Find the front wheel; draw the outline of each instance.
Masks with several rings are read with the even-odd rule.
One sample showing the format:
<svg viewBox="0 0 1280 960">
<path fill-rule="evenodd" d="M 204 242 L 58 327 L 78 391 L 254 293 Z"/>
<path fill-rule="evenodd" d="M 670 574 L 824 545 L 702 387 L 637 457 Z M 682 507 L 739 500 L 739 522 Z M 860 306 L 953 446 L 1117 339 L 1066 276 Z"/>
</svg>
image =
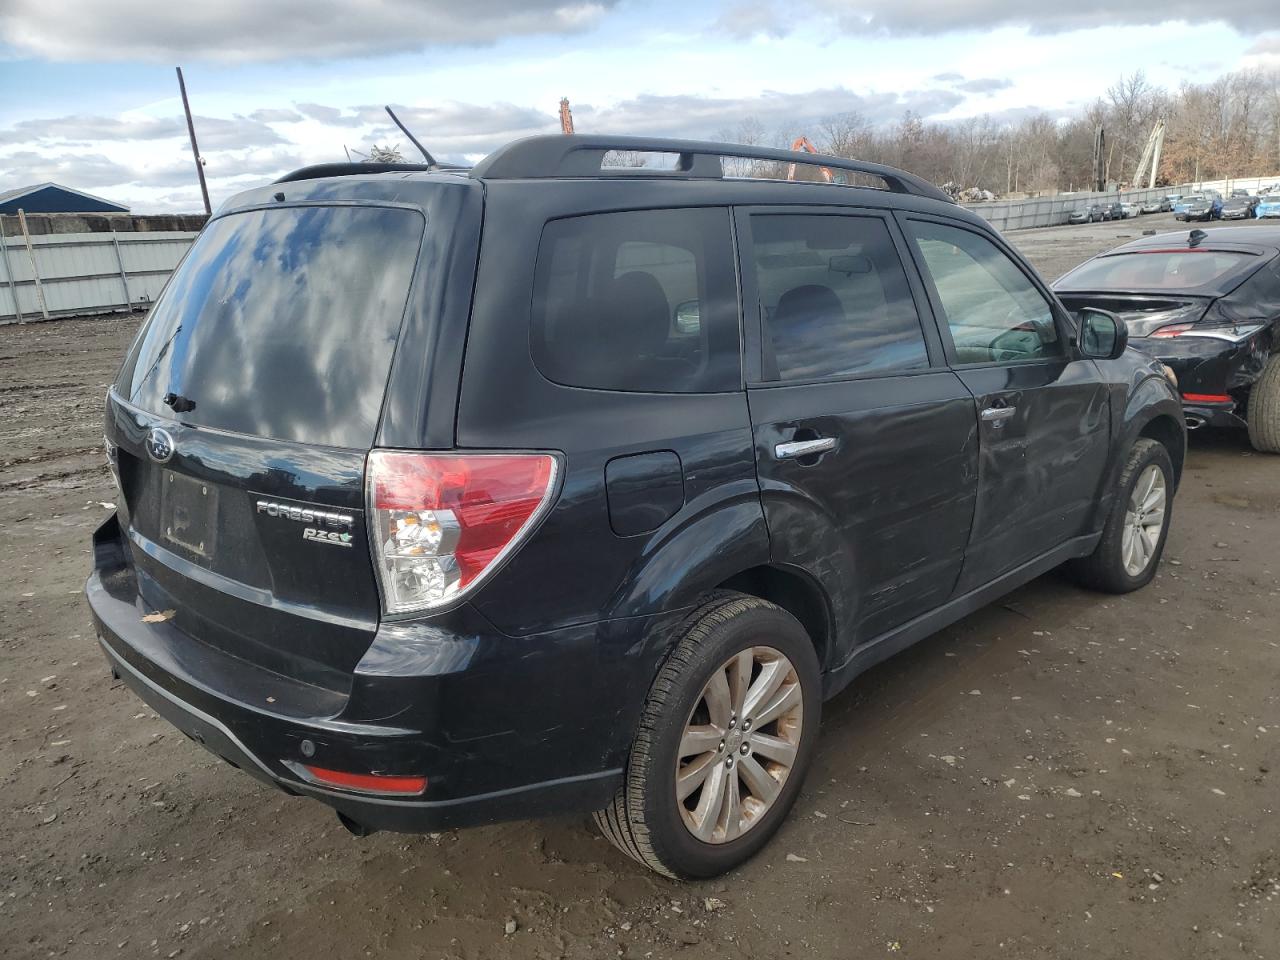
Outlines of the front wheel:
<svg viewBox="0 0 1280 960">
<path fill-rule="evenodd" d="M 714 595 L 694 612 L 651 688 L 630 755 L 624 781 L 610 806 L 594 815 L 601 832 L 624 853 L 657 872 L 676 878 L 706 878 L 728 871 L 761 850 L 782 822 L 797 796 L 813 754 L 820 718 L 821 685 L 816 651 L 804 628 L 787 611 L 756 597 L 724 592 Z"/>
<path fill-rule="evenodd" d="M 1166 448 L 1156 441 L 1144 438 L 1136 441 L 1129 452 L 1117 482 L 1116 496 L 1105 524 L 1102 537 L 1092 555 L 1070 562 L 1070 569 L 1081 582 L 1092 588 L 1112 593 L 1127 593 L 1145 586 L 1155 575 L 1168 533 L 1171 518 L 1174 486 L 1172 463 Z"/>
</svg>

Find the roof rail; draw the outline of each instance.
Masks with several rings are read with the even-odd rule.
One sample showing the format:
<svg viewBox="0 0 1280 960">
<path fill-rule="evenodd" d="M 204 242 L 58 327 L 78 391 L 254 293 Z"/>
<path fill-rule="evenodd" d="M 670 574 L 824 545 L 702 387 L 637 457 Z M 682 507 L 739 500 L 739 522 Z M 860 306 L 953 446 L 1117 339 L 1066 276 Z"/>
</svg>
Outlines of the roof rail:
<svg viewBox="0 0 1280 960">
<path fill-rule="evenodd" d="M 870 175 L 882 179 L 889 190 L 954 203 L 953 199 L 938 187 L 914 175 L 890 166 L 821 154 L 721 142 L 639 137 L 587 135 L 542 135 L 517 140 L 499 149 L 472 168 L 471 176 L 480 179 L 587 178 L 632 176 L 723 179 L 722 157 L 767 160 L 827 167 Z M 675 169 L 639 168 L 601 168 L 605 154 L 612 151 L 677 154 Z"/>
<path fill-rule="evenodd" d="M 405 163 L 401 162 L 337 162 L 312 165 L 291 172 L 277 179 L 274 183 L 282 183 L 334 177 L 393 172 L 433 172 L 462 169 L 466 168 L 448 164 Z"/>
</svg>

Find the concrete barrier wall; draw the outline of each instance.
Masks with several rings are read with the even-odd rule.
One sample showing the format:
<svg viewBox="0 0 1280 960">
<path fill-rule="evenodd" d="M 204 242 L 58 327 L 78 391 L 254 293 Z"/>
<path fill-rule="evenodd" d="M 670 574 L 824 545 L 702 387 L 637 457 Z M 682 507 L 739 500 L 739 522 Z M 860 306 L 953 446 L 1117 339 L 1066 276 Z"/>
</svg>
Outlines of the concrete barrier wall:
<svg viewBox="0 0 1280 960">
<path fill-rule="evenodd" d="M 33 235 L 28 238 L 10 235 L 8 228 L 0 250 L 0 324 L 64 316 L 146 308 L 156 297 L 197 234 L 193 231 L 146 231 Z"/>
<path fill-rule="evenodd" d="M 1225 197 L 1234 189 L 1256 190 L 1260 187 L 1275 184 L 1280 185 L 1280 173 L 1270 177 L 1229 179 L 1146 189 L 1104 192 L 1080 192 L 1033 199 L 996 201 L 964 204 L 967 208 L 980 215 L 1000 231 L 1007 231 L 1065 224 L 1070 213 L 1079 207 L 1090 203 L 1115 201 L 1141 203 L 1170 194 L 1188 195 L 1205 190 L 1215 190 Z"/>
</svg>

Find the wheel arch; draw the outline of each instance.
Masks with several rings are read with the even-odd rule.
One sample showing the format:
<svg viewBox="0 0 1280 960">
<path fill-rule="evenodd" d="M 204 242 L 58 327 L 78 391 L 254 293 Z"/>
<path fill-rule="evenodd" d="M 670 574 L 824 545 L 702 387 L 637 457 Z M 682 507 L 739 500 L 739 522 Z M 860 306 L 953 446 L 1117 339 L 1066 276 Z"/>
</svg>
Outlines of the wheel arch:
<svg viewBox="0 0 1280 960">
<path fill-rule="evenodd" d="M 1186 440 L 1185 429 L 1172 415 L 1161 413 L 1148 420 L 1138 432 L 1137 437 L 1155 440 L 1163 445 L 1168 451 L 1174 470 L 1174 484 L 1176 489 L 1180 482 L 1186 455 Z"/>
<path fill-rule="evenodd" d="M 814 645 L 820 667 L 825 674 L 834 639 L 834 618 L 829 598 L 819 583 L 801 569 L 773 564 L 762 564 L 742 570 L 718 584 L 717 589 L 735 591 L 757 597 L 775 604 L 794 616 L 805 629 Z"/>
</svg>

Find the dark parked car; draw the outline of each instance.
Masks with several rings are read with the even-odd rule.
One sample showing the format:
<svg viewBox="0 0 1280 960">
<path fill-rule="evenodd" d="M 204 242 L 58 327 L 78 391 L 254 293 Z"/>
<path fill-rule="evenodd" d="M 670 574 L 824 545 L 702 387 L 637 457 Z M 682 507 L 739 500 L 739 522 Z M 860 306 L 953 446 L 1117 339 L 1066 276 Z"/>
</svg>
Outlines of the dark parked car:
<svg viewBox="0 0 1280 960">
<path fill-rule="evenodd" d="M 1140 238 L 1086 262 L 1057 281 L 1054 287 L 1070 308 L 1094 306 L 1114 311 L 1127 322 L 1131 343 L 1174 369 L 1183 398 L 1188 426 L 1247 427 L 1254 448 L 1280 454 L 1280 228 L 1261 226 L 1254 228 L 1233 227 Z"/>
<path fill-rule="evenodd" d="M 1220 196 L 1206 193 L 1189 196 L 1181 198 L 1174 206 L 1175 219 L 1187 221 L 1207 221 L 1219 218 L 1223 208 L 1223 202 Z"/>
<path fill-rule="evenodd" d="M 1078 207 L 1070 212 L 1068 216 L 1068 223 L 1074 224 L 1089 223 L 1109 219 L 1108 212 L 1100 203 L 1090 203 Z"/>
<path fill-rule="evenodd" d="M 1125 214 L 1124 205 L 1118 200 L 1103 202 L 1102 207 L 1104 220 L 1120 220 L 1125 218 Z"/>
<path fill-rule="evenodd" d="M 1259 202 L 1257 198 L 1246 195 L 1244 196 L 1234 196 L 1224 202 L 1220 215 L 1220 219 L 1248 219 L 1253 218 L 1255 209 Z"/>
<path fill-rule="evenodd" d="M 332 805 L 350 830 L 419 830 L 591 810 L 605 835 L 637 861 L 673 876 L 714 876 L 759 850 L 788 813 L 814 755 L 822 704 L 870 666 L 1065 561 L 1086 584 L 1117 593 L 1146 585 L 1158 566 L 1184 457 L 1182 406 L 1158 362 L 1127 348 L 1123 322 L 1102 310 L 1070 315 L 1036 273 L 985 221 L 910 173 L 837 158 L 723 144 L 558 135 L 514 142 L 469 171 L 355 164 L 307 169 L 229 200 L 210 221 L 154 306 L 105 401 L 107 453 L 122 492 L 117 513 L 96 532 L 87 597 L 111 668 L 156 711 L 209 750 L 275 787 Z M 723 177 L 722 155 L 822 165 L 882 181 L 885 189 Z M 601 165 L 611 150 L 674 154 L 674 170 L 615 169 Z"/>
</svg>

